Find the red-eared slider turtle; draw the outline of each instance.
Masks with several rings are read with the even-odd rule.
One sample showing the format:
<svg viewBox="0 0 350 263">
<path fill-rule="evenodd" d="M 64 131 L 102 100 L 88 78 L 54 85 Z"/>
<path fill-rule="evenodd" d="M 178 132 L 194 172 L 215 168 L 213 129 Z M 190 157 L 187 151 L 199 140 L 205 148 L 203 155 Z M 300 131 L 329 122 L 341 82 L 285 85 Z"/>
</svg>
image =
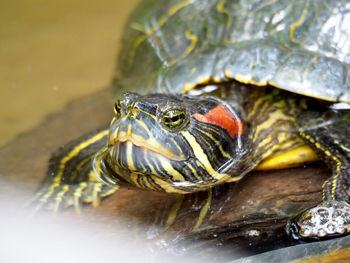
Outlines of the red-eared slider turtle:
<svg viewBox="0 0 350 263">
<path fill-rule="evenodd" d="M 314 0 L 295 1 L 279 0 L 233 0 L 180 0 L 162 1 L 143 1 L 127 25 L 124 43 L 119 60 L 118 74 L 115 80 L 115 90 L 129 91 L 116 100 L 115 115 L 108 129 L 103 129 L 81 138 L 59 150 L 52 158 L 47 178 L 38 193 L 39 207 L 49 204 L 56 211 L 61 204 L 74 205 L 78 211 L 80 202 L 91 202 L 97 206 L 101 197 L 114 193 L 118 188 L 119 176 L 138 187 L 173 193 L 188 193 L 207 190 L 218 184 L 237 181 L 254 168 L 266 169 L 287 167 L 316 159 L 316 153 L 330 168 L 333 174 L 323 185 L 323 203 L 301 215 L 292 226 L 301 237 L 320 237 L 347 232 L 350 224 L 349 188 L 350 178 L 350 111 L 348 105 L 350 99 L 350 1 Z"/>
</svg>

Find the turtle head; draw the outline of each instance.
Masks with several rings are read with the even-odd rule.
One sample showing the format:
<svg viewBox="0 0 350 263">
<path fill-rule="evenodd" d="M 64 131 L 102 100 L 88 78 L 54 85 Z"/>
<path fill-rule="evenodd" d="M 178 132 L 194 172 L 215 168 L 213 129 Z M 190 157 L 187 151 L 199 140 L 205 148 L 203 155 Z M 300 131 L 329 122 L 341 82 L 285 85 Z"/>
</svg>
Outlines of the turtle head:
<svg viewBox="0 0 350 263">
<path fill-rule="evenodd" d="M 232 180 L 231 172 L 234 165 L 242 157 L 242 147 L 241 136 L 243 129 L 241 121 L 232 109 L 224 102 L 214 97 L 192 96 L 180 94 L 172 95 L 155 94 L 144 96 L 133 93 L 125 93 L 115 104 L 115 116 L 111 123 L 108 142 L 108 162 L 110 167 L 119 175 L 131 183 L 139 187 L 152 189 L 161 191 L 186 193 L 204 189 L 225 181 Z"/>
</svg>

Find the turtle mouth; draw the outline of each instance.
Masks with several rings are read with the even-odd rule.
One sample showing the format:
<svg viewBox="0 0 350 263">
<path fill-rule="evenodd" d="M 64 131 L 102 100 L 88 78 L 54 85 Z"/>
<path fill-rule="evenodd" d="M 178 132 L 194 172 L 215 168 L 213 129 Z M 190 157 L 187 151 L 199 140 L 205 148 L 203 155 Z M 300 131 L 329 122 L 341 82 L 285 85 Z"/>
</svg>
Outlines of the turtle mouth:
<svg viewBox="0 0 350 263">
<path fill-rule="evenodd" d="M 183 154 L 174 153 L 174 152 L 168 149 L 154 140 L 147 140 L 139 136 L 126 136 L 121 136 L 115 137 L 111 136 L 109 139 L 109 147 L 118 148 L 120 150 L 125 148 L 125 151 L 131 151 L 125 154 L 132 156 L 133 153 L 137 154 L 140 151 L 133 151 L 133 148 L 137 148 L 141 150 L 146 153 L 165 158 L 172 161 L 182 161 L 186 160 L 186 156 Z"/>
</svg>

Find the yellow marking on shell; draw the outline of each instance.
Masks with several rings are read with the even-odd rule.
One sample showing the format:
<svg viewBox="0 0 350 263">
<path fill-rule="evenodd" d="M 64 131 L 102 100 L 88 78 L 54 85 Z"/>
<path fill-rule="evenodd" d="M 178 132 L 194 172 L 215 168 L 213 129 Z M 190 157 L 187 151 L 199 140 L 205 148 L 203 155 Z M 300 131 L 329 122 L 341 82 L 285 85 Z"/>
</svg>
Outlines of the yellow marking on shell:
<svg viewBox="0 0 350 263">
<path fill-rule="evenodd" d="M 304 72 L 302 78 L 304 82 L 307 79 L 308 75 L 310 69 L 312 64 L 313 64 L 317 61 L 318 57 L 319 56 L 314 56 L 309 62 Z"/>
<path fill-rule="evenodd" d="M 129 55 L 128 61 L 128 65 L 131 65 L 133 62 L 136 52 L 136 50 L 138 47 L 140 45 L 146 40 L 148 36 L 151 32 L 147 32 L 147 35 L 143 35 L 137 38 L 134 43 Z"/>
<path fill-rule="evenodd" d="M 277 2 L 277 0 L 271 0 L 267 2 L 263 2 L 260 6 L 257 7 L 259 8 L 254 9 L 254 12 L 253 13 L 259 10 L 260 10 L 265 7 L 270 6 Z"/>
<path fill-rule="evenodd" d="M 211 79 L 210 77 L 206 76 L 207 77 L 203 77 L 199 79 L 198 78 L 197 85 L 202 85 L 210 83 Z"/>
<path fill-rule="evenodd" d="M 257 86 L 265 86 L 269 84 L 266 80 L 262 80 L 256 81 L 258 80 L 253 80 L 252 84 L 253 84 Z"/>
<path fill-rule="evenodd" d="M 224 7 L 224 2 L 225 4 L 226 0 L 222 0 L 217 4 L 216 8 L 219 13 L 226 14 L 227 16 L 226 29 L 229 29 L 231 27 L 232 21 L 232 15 L 230 10 Z"/>
<path fill-rule="evenodd" d="M 171 16 L 175 14 L 180 10 L 185 7 L 188 6 L 188 5 L 193 3 L 193 0 L 186 0 L 188 1 L 184 1 L 177 4 L 170 8 L 168 12 L 169 16 Z"/>
<path fill-rule="evenodd" d="M 187 83 L 184 84 L 184 86 L 183 91 L 182 89 L 180 93 L 185 94 L 189 92 L 190 91 L 195 88 L 196 85 L 193 85 L 187 82 Z"/>
<path fill-rule="evenodd" d="M 248 19 L 247 19 L 245 24 L 244 25 L 244 29 L 243 38 L 250 39 L 251 37 L 249 33 L 249 29 L 253 21 L 252 16 L 254 15 L 253 12 L 249 12 L 248 15 Z"/>
<path fill-rule="evenodd" d="M 100 140 L 107 135 L 108 135 L 108 130 L 103 130 L 97 134 L 85 141 L 84 141 L 73 148 L 66 156 L 62 158 L 59 165 L 59 169 L 57 173 L 57 174 L 53 180 L 53 182 L 49 188 L 47 192 L 42 198 L 45 200 L 50 196 L 51 196 L 55 188 L 56 188 L 60 185 L 60 181 L 62 177 L 66 163 L 75 157 L 80 153 L 80 151 L 84 149 L 90 145 Z"/>
<path fill-rule="evenodd" d="M 311 162 L 315 161 L 319 159 L 316 153 L 312 150 L 310 146 L 306 145 L 301 146 L 289 151 L 274 155 L 263 161 L 254 169 L 257 170 L 265 170 L 278 169 L 282 169 L 299 166 L 299 165 L 307 162 Z"/>
<path fill-rule="evenodd" d="M 234 78 L 236 80 L 242 83 L 247 84 L 251 84 L 252 82 L 252 75 L 248 73 L 249 74 L 236 74 Z"/>
<path fill-rule="evenodd" d="M 267 2 L 261 2 L 263 3 L 254 8 L 252 8 L 248 14 L 248 19 L 244 27 L 244 37 L 249 38 L 250 38 L 249 30 L 249 26 L 253 24 L 253 27 L 256 27 L 256 21 L 258 20 L 259 22 L 259 17 L 256 16 L 258 15 L 256 14 L 263 13 L 258 11 L 262 9 L 265 7 L 270 6 L 277 2 L 277 0 L 271 0 Z M 258 18 L 253 20 L 253 16 L 257 17 Z M 255 22 L 254 24 L 251 22 Z"/>
<path fill-rule="evenodd" d="M 224 71 L 224 74 L 227 79 L 231 79 L 235 77 L 232 75 L 234 75 L 232 71 L 227 69 Z"/>
<path fill-rule="evenodd" d="M 180 209 L 184 199 L 184 195 L 178 195 L 176 199 L 170 210 L 170 212 L 167 219 L 166 226 L 167 227 L 168 227 L 174 223 L 176 217 L 179 210 Z"/>
<path fill-rule="evenodd" d="M 257 86 L 265 86 L 269 83 L 265 80 L 260 80 L 258 81 L 253 79 L 252 75 L 250 74 L 236 74 L 234 78 L 236 80 L 239 82 L 246 84 L 253 84 Z"/>
<path fill-rule="evenodd" d="M 196 67 L 193 67 L 191 70 L 191 74 L 193 75 L 196 71 Z"/>
<path fill-rule="evenodd" d="M 187 48 L 183 56 L 185 56 L 192 52 L 194 49 L 198 41 L 198 36 L 193 34 L 188 30 L 186 30 L 185 33 L 186 38 L 190 40 L 191 42 L 189 46 Z"/>
<path fill-rule="evenodd" d="M 306 92 L 301 92 L 297 91 L 299 92 L 294 91 L 295 93 L 306 96 L 307 97 L 315 98 L 317 99 L 321 99 L 325 101 L 335 102 L 334 98 L 330 98 L 317 96 L 312 94 L 310 94 Z M 280 89 L 289 90 L 282 87 L 284 86 L 281 86 L 272 81 L 268 81 L 268 85 L 275 87 L 279 89 Z M 257 85 L 256 83 L 255 85 Z"/>
<path fill-rule="evenodd" d="M 208 212 L 211 205 L 212 199 L 212 189 L 209 189 L 208 192 L 208 196 L 205 205 L 201 208 L 199 216 L 197 221 L 195 225 L 192 230 L 195 231 L 200 227 L 204 219 Z"/>
<path fill-rule="evenodd" d="M 214 76 L 213 79 L 214 82 L 217 83 L 221 83 L 222 81 L 220 77 L 218 76 Z"/>
<path fill-rule="evenodd" d="M 294 35 L 296 28 L 300 26 L 304 21 L 306 17 L 307 13 L 307 8 L 305 8 L 302 13 L 302 14 L 299 19 L 295 22 L 291 24 L 289 34 L 289 36 L 292 42 L 300 44 L 303 44 L 298 40 L 296 39 Z"/>
<path fill-rule="evenodd" d="M 181 131 L 182 134 L 190 145 L 192 149 L 194 154 L 199 162 L 203 165 L 206 170 L 212 177 L 218 181 L 222 182 L 226 181 L 231 178 L 230 175 L 223 173 L 222 174 L 215 171 L 211 165 L 207 155 L 206 155 L 201 147 L 193 135 L 192 135 L 187 131 Z"/>
<path fill-rule="evenodd" d="M 190 42 L 189 46 L 186 49 L 182 55 L 174 59 L 169 63 L 170 65 L 174 64 L 178 61 L 185 57 L 189 54 L 194 50 L 196 45 L 198 41 L 198 36 L 193 34 L 188 30 L 186 30 L 185 33 L 186 38 L 191 41 Z"/>
<path fill-rule="evenodd" d="M 136 49 L 151 35 L 165 24 L 170 17 L 174 15 L 183 8 L 193 3 L 193 0 L 187 0 L 185 1 L 179 2 L 179 3 L 173 6 L 169 9 L 167 14 L 159 18 L 155 27 L 152 27 L 146 31 L 141 31 L 145 34 L 143 35 L 142 35 L 136 39 L 129 54 L 128 63 L 130 66 L 133 62 L 134 58 L 136 54 Z"/>
</svg>

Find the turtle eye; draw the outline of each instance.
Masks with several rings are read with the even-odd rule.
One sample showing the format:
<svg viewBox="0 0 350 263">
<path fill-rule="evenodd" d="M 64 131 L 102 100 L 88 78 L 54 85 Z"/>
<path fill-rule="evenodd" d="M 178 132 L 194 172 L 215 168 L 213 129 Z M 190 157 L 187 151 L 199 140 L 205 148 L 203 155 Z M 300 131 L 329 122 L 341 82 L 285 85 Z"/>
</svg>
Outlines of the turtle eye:
<svg viewBox="0 0 350 263">
<path fill-rule="evenodd" d="M 173 109 L 166 111 L 164 115 L 163 116 L 163 122 L 166 127 L 173 129 L 178 127 L 185 121 L 186 117 L 185 111 L 182 109 Z"/>
<path fill-rule="evenodd" d="M 121 108 L 120 103 L 121 102 L 117 101 L 114 106 L 114 112 L 117 118 L 118 117 L 121 115 Z"/>
</svg>

